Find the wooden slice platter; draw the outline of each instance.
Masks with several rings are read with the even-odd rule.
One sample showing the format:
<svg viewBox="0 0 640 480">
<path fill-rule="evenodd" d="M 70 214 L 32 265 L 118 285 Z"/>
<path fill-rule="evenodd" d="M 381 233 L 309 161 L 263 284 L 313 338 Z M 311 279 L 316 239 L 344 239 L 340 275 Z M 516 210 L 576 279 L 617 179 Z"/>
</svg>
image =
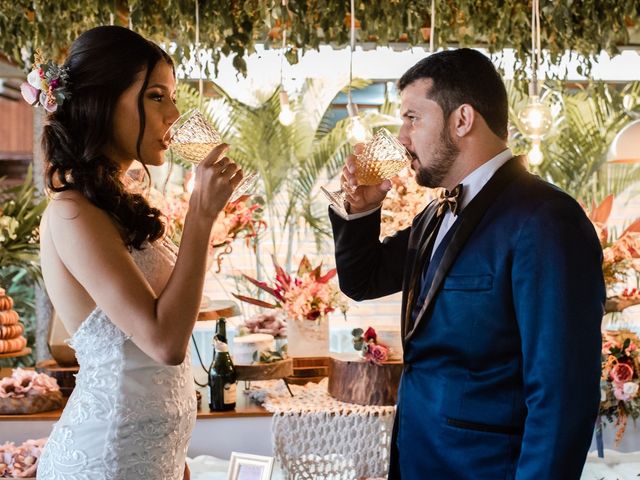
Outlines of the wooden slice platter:
<svg viewBox="0 0 640 480">
<path fill-rule="evenodd" d="M 28 347 L 25 348 L 19 351 L 15 352 L 4 353 L 0 354 L 0 359 L 22 357 L 28 355 L 32 352 L 32 349 Z"/>
</svg>

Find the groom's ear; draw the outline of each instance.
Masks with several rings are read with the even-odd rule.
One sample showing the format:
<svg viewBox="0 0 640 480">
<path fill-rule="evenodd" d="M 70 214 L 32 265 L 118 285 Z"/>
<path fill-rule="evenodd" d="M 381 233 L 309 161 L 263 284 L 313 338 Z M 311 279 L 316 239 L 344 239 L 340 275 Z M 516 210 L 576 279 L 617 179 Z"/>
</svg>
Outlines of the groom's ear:
<svg viewBox="0 0 640 480">
<path fill-rule="evenodd" d="M 465 137 L 471 132 L 474 127 L 474 124 L 479 120 L 480 116 L 470 104 L 462 104 L 451 113 L 450 118 L 450 127 L 454 135 L 459 138 Z"/>
</svg>

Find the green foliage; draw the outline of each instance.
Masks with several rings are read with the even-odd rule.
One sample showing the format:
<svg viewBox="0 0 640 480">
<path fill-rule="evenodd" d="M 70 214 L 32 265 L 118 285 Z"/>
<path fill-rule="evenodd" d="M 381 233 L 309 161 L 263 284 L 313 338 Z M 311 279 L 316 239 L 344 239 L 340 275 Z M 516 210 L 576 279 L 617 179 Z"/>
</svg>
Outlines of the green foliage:
<svg viewBox="0 0 640 480">
<path fill-rule="evenodd" d="M 39 281 L 41 277 L 39 261 L 39 223 L 47 202 L 44 198 L 39 197 L 36 189 L 32 182 L 32 169 L 30 168 L 23 184 L 15 187 L 0 190 L 0 274 L 5 269 L 11 269 L 24 270 L 27 282 L 34 283 Z"/>
<path fill-rule="evenodd" d="M 177 59 L 193 56 L 191 46 L 195 38 L 195 2 L 191 0 L 130 0 L 57 2 L 41 0 L 0 0 L 0 49 L 20 65 L 29 66 L 35 47 L 40 47 L 49 56 L 60 59 L 73 40 L 82 32 L 94 26 L 114 23 L 127 26 L 130 22 L 135 30 L 159 42 L 175 42 Z M 287 32 L 288 44 L 287 59 L 294 64 L 300 52 L 310 48 L 317 49 L 320 44 L 347 45 L 349 40 L 349 2 L 342 0 L 289 0 L 286 8 L 277 0 L 241 0 L 235 1 L 210 0 L 199 3 L 201 46 L 213 49 L 213 66 L 215 70 L 222 54 L 233 56 L 233 65 L 239 72 L 246 73 L 245 54 L 252 53 L 257 42 L 280 46 L 283 25 Z M 547 49 L 553 62 L 568 50 L 584 57 L 584 67 L 588 71 L 592 56 L 603 50 L 613 55 L 630 39 L 627 23 L 634 24 L 640 14 L 640 4 L 635 0 L 589 0 L 570 2 L 556 0 L 542 4 L 541 15 L 542 48 Z M 530 52 L 531 10 L 530 3 L 517 0 L 465 0 L 436 2 L 435 45 L 485 46 L 492 52 L 498 52 L 505 48 L 514 48 L 518 59 L 525 63 Z M 372 2 L 356 1 L 357 38 L 359 42 L 375 42 L 382 45 L 398 42 L 419 46 L 428 42 L 431 0 L 395 0 Z"/>
<path fill-rule="evenodd" d="M 15 187 L 0 189 L 0 285 L 14 300 L 16 309 L 25 327 L 25 333 L 29 347 L 35 343 L 35 285 L 41 281 L 41 273 L 39 259 L 39 225 L 47 200 L 38 196 L 37 190 L 32 182 L 32 169 L 30 168 L 23 184 Z M 0 366 L 32 365 L 33 355 L 15 360 L 0 361 Z"/>
<path fill-rule="evenodd" d="M 551 107 L 554 103 L 559 111 L 551 131 L 542 141 L 541 147 L 545 160 L 536 170 L 542 177 L 563 189 L 586 205 L 598 204 L 609 194 L 618 194 L 640 179 L 640 166 L 631 164 L 607 164 L 607 153 L 616 134 L 640 112 L 640 82 L 632 82 L 620 89 L 600 82 L 596 82 L 572 91 L 562 91 L 559 84 L 544 88 L 542 98 Z M 520 132 L 520 122 L 516 115 L 526 104 L 527 96 L 512 87 L 509 91 L 511 123 L 514 127 L 511 143 L 515 153 L 525 153 L 529 150 L 528 141 Z"/>
</svg>

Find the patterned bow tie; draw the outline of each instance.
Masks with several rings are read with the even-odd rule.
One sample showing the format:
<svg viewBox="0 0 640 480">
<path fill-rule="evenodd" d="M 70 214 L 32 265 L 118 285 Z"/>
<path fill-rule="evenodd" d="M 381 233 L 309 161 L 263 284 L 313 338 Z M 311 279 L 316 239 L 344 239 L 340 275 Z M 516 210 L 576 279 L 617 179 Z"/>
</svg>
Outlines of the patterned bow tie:
<svg viewBox="0 0 640 480">
<path fill-rule="evenodd" d="M 459 211 L 460 207 L 460 203 L 462 198 L 463 186 L 462 184 L 458 184 L 451 192 L 445 189 L 441 190 L 439 195 L 438 202 L 437 216 L 440 216 L 444 214 L 447 208 L 451 211 L 453 215 L 457 215 Z"/>
</svg>

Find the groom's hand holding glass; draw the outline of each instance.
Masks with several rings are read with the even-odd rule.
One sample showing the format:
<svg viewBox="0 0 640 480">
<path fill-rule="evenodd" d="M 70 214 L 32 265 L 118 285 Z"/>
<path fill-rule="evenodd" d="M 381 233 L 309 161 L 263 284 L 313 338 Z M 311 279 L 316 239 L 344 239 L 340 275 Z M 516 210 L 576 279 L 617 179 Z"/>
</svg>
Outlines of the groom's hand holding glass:
<svg viewBox="0 0 640 480">
<path fill-rule="evenodd" d="M 348 156 L 345 161 L 345 165 L 342 170 L 341 180 L 340 183 L 345 196 L 345 200 L 348 204 L 348 213 L 352 214 L 364 212 L 376 209 L 380 206 L 391 188 L 391 182 L 387 179 L 376 185 L 362 185 L 358 183 L 356 163 L 357 158 L 363 151 L 366 145 L 362 144 L 356 144 L 354 148 L 354 153 Z"/>
<path fill-rule="evenodd" d="M 341 178 L 341 190 L 336 192 L 330 192 L 323 187 L 321 188 L 336 209 L 344 214 L 352 214 L 366 212 L 378 208 L 391 188 L 390 179 L 396 175 L 404 168 L 410 166 L 409 155 L 406 148 L 386 128 L 380 128 L 368 143 L 355 145 L 354 154 L 347 157 Z"/>
</svg>

